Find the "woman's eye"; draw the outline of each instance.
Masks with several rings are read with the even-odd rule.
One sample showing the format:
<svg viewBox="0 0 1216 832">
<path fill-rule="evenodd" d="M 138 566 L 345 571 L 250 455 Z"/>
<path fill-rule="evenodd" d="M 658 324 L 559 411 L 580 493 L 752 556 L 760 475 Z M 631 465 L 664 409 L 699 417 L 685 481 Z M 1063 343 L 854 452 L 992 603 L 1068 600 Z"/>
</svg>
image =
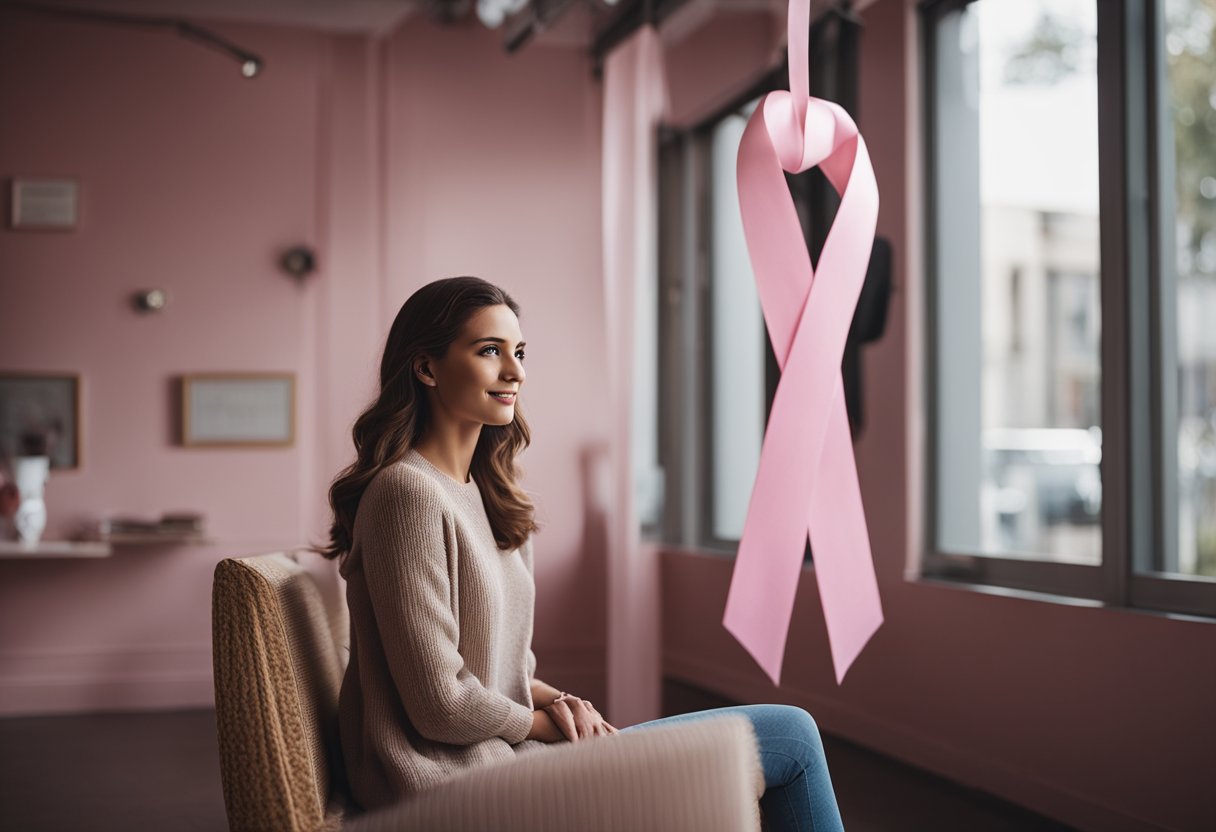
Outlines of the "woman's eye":
<svg viewBox="0 0 1216 832">
<path fill-rule="evenodd" d="M 481 354 L 486 355 L 490 354 L 488 350 L 494 350 L 496 354 L 499 349 L 496 345 L 491 345 L 484 348 L 481 352 Z M 526 353 L 522 350 L 518 350 L 516 355 L 520 360 L 524 360 Z"/>
</svg>

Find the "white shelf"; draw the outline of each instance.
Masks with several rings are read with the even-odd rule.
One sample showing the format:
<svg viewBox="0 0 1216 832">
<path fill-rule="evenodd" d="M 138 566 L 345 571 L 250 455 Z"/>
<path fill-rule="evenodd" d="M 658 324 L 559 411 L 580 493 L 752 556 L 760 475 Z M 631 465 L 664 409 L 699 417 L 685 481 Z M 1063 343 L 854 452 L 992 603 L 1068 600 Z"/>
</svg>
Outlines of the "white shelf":
<svg viewBox="0 0 1216 832">
<path fill-rule="evenodd" d="M 173 545 L 212 545 L 216 542 L 199 534 L 161 533 L 112 533 L 102 536 L 102 542 L 114 545 L 141 545 L 150 544 Z"/>
<path fill-rule="evenodd" d="M 64 557 L 77 557 L 92 558 L 109 557 L 113 551 L 109 543 L 92 541 L 53 541 L 47 540 L 31 545 L 18 541 L 0 540 L 0 558 L 25 559 Z"/>
</svg>

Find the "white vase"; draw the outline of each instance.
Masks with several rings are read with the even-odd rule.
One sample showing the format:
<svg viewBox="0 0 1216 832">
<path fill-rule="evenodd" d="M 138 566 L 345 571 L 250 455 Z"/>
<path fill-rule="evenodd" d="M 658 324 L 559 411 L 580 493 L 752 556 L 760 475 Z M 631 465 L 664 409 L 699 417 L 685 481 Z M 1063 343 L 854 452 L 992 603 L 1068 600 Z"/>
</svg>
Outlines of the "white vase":
<svg viewBox="0 0 1216 832">
<path fill-rule="evenodd" d="M 44 489 L 49 473 L 49 457 L 45 456 L 16 457 L 14 468 L 14 479 L 21 498 L 14 520 L 19 537 L 27 545 L 38 544 L 46 525 L 47 515 L 44 497 Z"/>
</svg>

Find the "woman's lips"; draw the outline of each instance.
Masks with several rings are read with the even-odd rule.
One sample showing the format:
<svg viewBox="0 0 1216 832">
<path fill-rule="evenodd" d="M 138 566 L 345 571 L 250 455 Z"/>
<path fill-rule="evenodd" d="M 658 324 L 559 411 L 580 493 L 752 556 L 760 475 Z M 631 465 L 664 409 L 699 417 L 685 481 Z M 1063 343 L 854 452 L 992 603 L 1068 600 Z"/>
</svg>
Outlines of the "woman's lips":
<svg viewBox="0 0 1216 832">
<path fill-rule="evenodd" d="M 509 405 L 514 403 L 516 394 L 513 393 L 505 395 L 506 396 L 493 393 L 490 393 L 491 397 L 502 404 Z"/>
</svg>

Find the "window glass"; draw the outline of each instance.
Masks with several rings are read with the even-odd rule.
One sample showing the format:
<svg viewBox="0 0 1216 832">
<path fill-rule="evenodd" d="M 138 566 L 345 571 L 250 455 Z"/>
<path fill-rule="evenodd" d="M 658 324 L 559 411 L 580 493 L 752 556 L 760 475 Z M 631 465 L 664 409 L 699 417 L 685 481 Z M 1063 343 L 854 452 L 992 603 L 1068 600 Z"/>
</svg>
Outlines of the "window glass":
<svg viewBox="0 0 1216 832">
<path fill-rule="evenodd" d="M 1092 0 L 980 0 L 938 18 L 935 24 L 932 186 L 935 194 L 934 392 L 936 465 L 936 543 L 940 551 L 1093 564 L 1101 562 L 1101 477 L 1099 231 L 1096 5 Z"/>
<path fill-rule="evenodd" d="M 712 393 L 712 497 L 710 529 L 715 539 L 740 540 L 758 465 L 766 422 L 765 367 L 767 333 L 743 232 L 736 181 L 736 159 L 743 130 L 757 102 L 753 101 L 738 113 L 731 114 L 714 126 L 711 139 L 710 236 L 710 369 Z"/>
</svg>

